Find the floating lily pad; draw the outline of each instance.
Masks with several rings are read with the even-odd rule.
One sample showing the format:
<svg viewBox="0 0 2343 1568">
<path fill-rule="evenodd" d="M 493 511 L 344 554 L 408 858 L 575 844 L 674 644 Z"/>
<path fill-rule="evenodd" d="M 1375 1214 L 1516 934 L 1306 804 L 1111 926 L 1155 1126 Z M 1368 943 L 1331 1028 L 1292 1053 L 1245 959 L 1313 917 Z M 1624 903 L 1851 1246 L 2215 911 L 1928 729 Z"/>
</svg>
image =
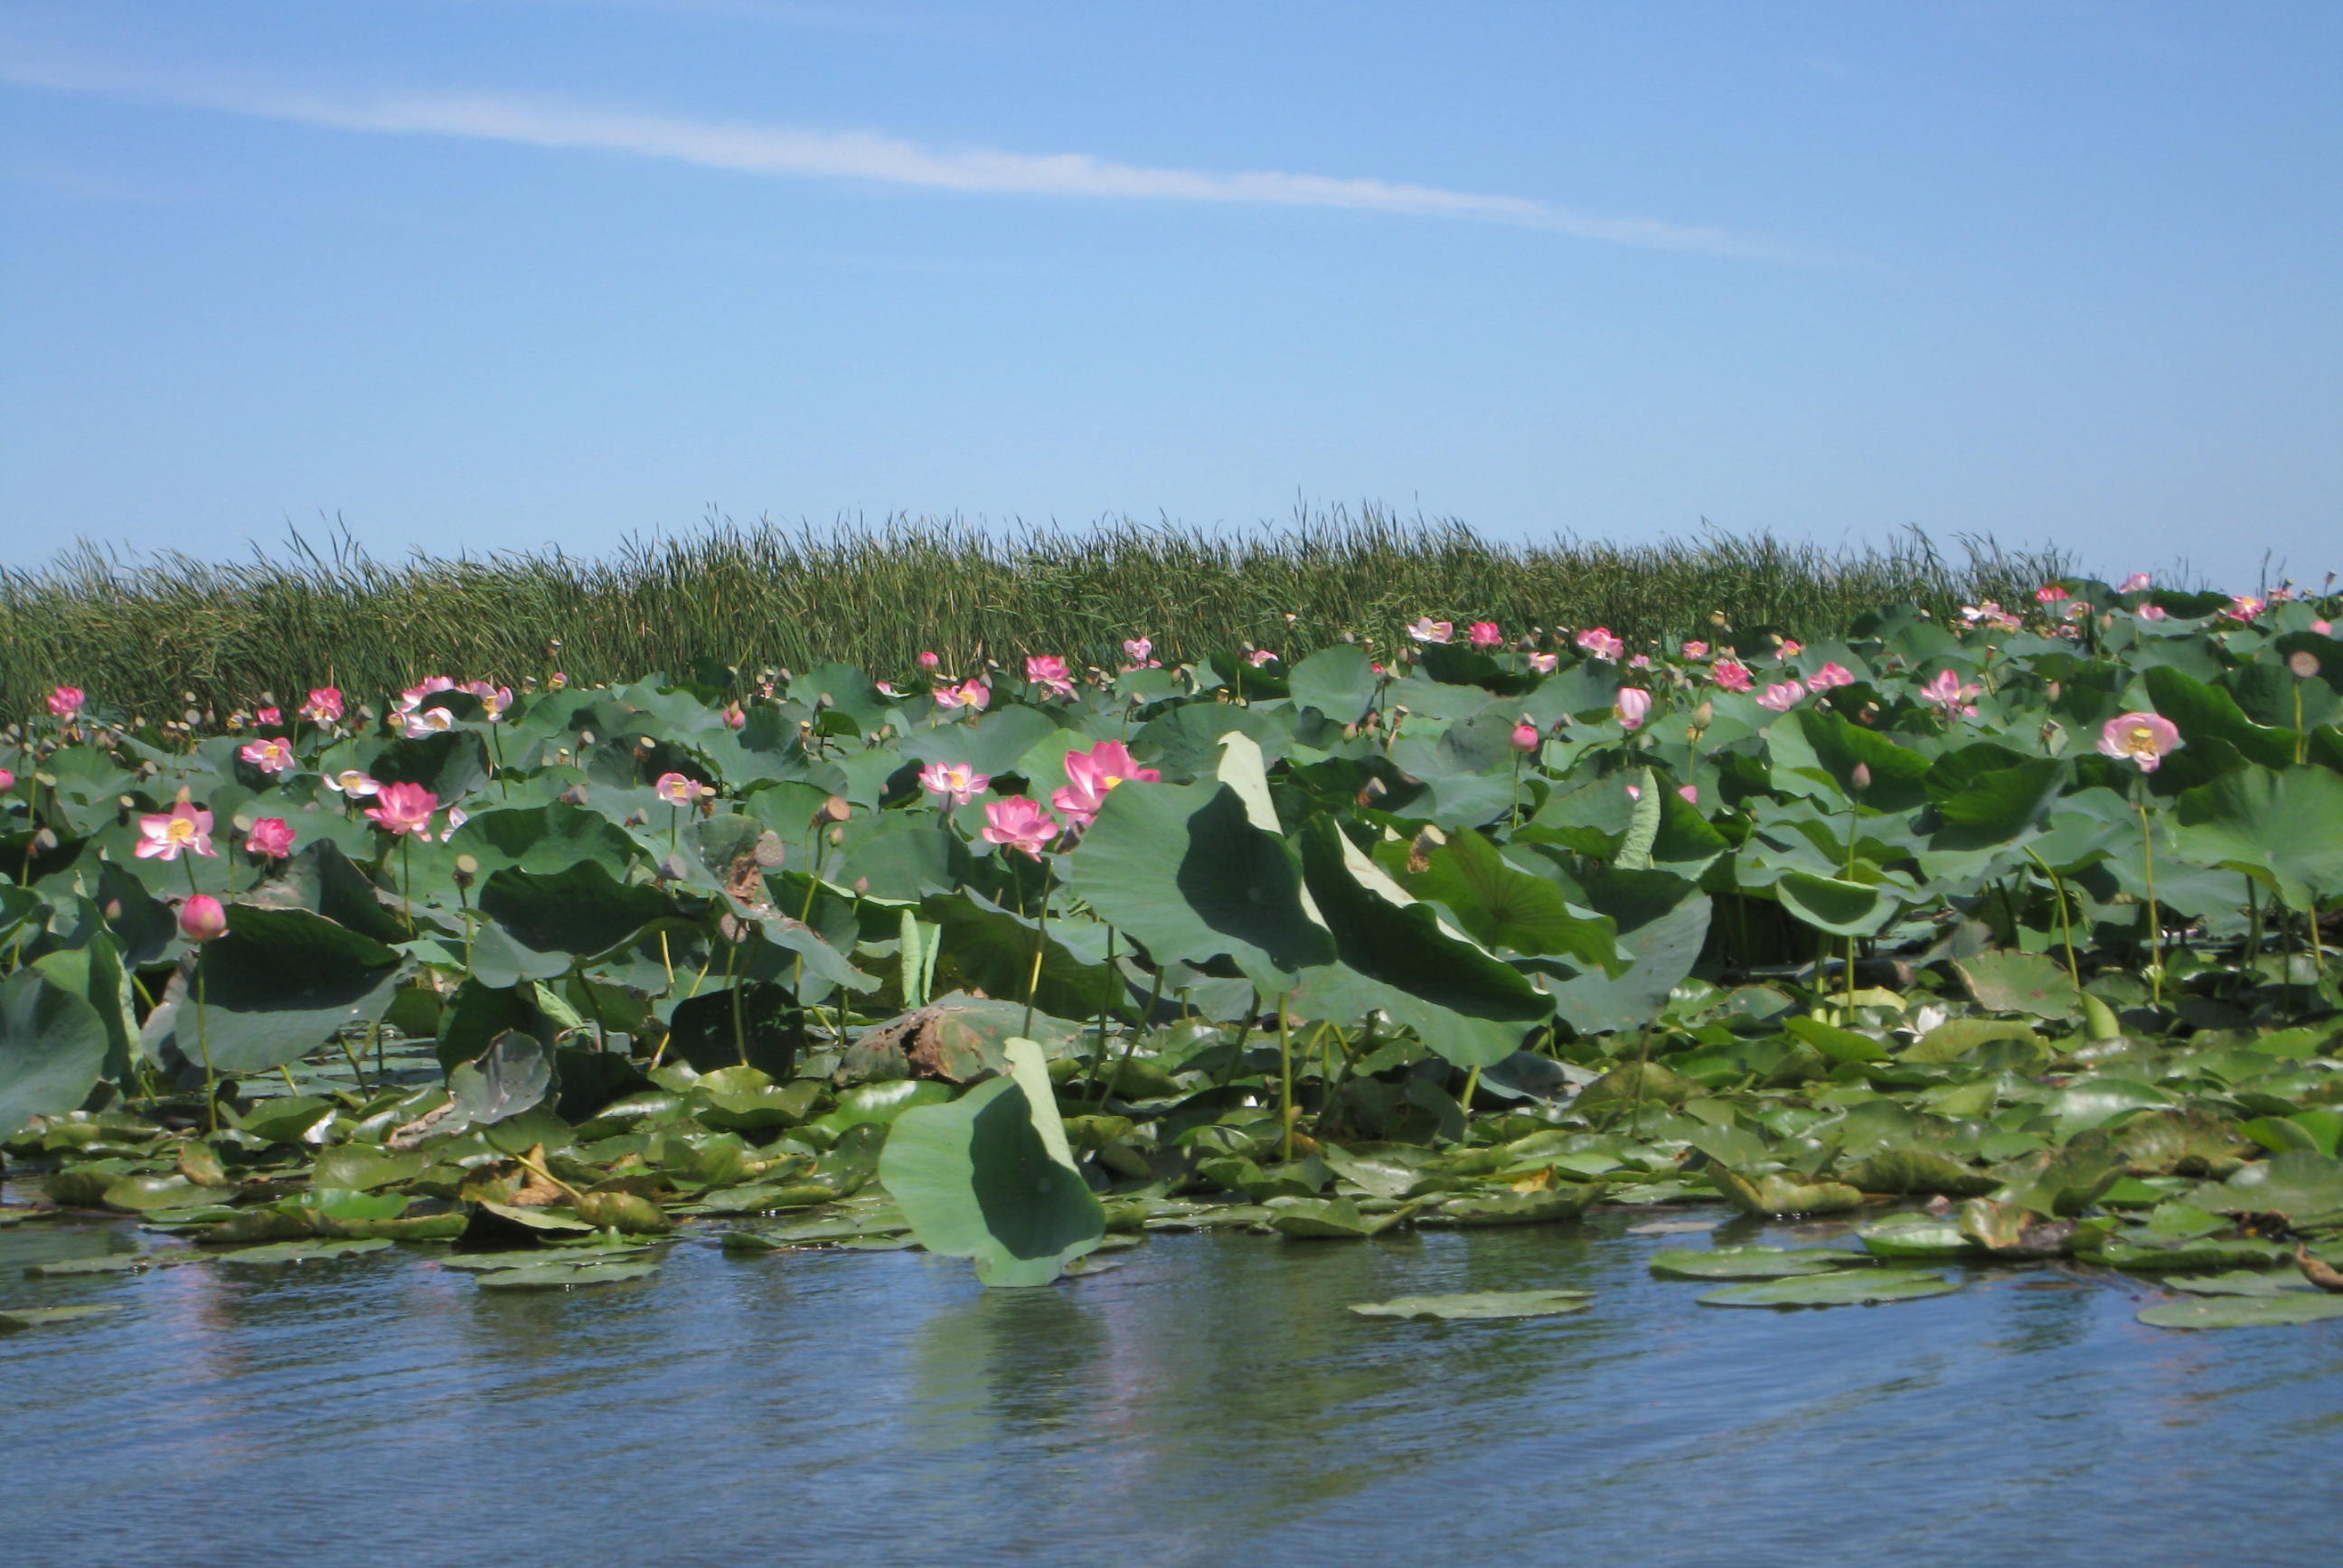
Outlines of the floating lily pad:
<svg viewBox="0 0 2343 1568">
<path fill-rule="evenodd" d="M 616 1248 L 538 1249 L 490 1252 L 449 1254 L 436 1260 L 441 1268 L 466 1272 L 484 1273 L 516 1269 L 561 1268 L 575 1269 L 600 1266 L 624 1259 L 642 1258 L 650 1249 L 640 1247 Z"/>
<path fill-rule="evenodd" d="M 505 1269 L 479 1275 L 478 1285 L 485 1290 L 543 1290 L 611 1283 L 646 1278 L 659 1271 L 658 1263 L 609 1262 L 573 1268 L 558 1266 Z"/>
<path fill-rule="evenodd" d="M 2156 1327 L 2187 1330 L 2298 1325 L 2343 1316 L 2343 1296 L 2290 1292 L 2282 1294 L 2246 1296 L 2229 1295 L 2151 1305 L 2137 1314 L 2138 1322 Z"/>
<path fill-rule="evenodd" d="M 1473 1292 L 1396 1298 L 1386 1302 L 1352 1304 L 1348 1310 L 1361 1316 L 1429 1321 L 1519 1319 L 1565 1314 L 1586 1310 L 1593 1305 L 1592 1293 L 1570 1289 L 1494 1292 Z"/>
<path fill-rule="evenodd" d="M 1358 1239 L 1374 1235 L 1398 1223 L 1404 1212 L 1370 1217 L 1362 1213 L 1353 1202 L 1348 1199 L 1282 1198 L 1267 1206 L 1269 1225 L 1282 1234 L 1302 1239 Z"/>
<path fill-rule="evenodd" d="M 237 1265 L 286 1265 L 341 1259 L 386 1251 L 392 1245 L 388 1241 L 377 1239 L 309 1241 L 287 1241 L 247 1248 L 217 1255 L 220 1263 Z"/>
<path fill-rule="evenodd" d="M 1426 1215 L 1425 1220 L 1468 1227 L 1517 1225 L 1574 1220 L 1582 1215 L 1603 1189 L 1591 1184 L 1526 1192 L 1495 1192 L 1448 1199 L 1440 1206 L 1436 1215 Z"/>
<path fill-rule="evenodd" d="M 1767 1280 L 1825 1274 L 1845 1267 L 1850 1255 L 1835 1251 L 1750 1246 L 1697 1250 L 1672 1250 L 1654 1253 L 1648 1261 L 1651 1271 L 1663 1277 L 1689 1280 L 1736 1279 L 1741 1280 Z"/>
<path fill-rule="evenodd" d="M 1701 1303 L 1723 1307 L 1818 1307 L 1878 1304 L 1951 1293 L 1962 1288 L 1958 1282 L 1931 1272 L 1885 1269 L 1858 1269 L 1809 1276 L 1736 1285 L 1700 1296 Z"/>
<path fill-rule="evenodd" d="M 24 1272 L 29 1277 L 48 1278 L 141 1271 L 156 1266 L 163 1261 L 157 1253 L 138 1251 L 41 1262 L 27 1266 Z"/>
<path fill-rule="evenodd" d="M 2297 1273 L 2275 1271 L 2264 1271 L 2239 1270 L 2218 1274 L 2189 1277 L 2176 1276 L 2161 1282 L 2164 1288 L 2203 1296 L 2238 1296 L 2256 1297 L 2308 1292 L 2316 1289 Z"/>
<path fill-rule="evenodd" d="M 42 1308 L 23 1308 L 0 1310 L 0 1332 L 14 1332 L 38 1327 L 50 1326 L 115 1313 L 120 1310 L 118 1305 L 111 1303 L 93 1303 Z"/>
<path fill-rule="evenodd" d="M 1859 1230 L 1856 1236 L 1869 1253 L 1882 1258 L 1907 1260 L 1948 1260 L 1966 1256 L 1980 1251 L 1957 1224 L 1948 1221 L 1929 1221 L 1923 1222 L 1878 1225 Z"/>
</svg>

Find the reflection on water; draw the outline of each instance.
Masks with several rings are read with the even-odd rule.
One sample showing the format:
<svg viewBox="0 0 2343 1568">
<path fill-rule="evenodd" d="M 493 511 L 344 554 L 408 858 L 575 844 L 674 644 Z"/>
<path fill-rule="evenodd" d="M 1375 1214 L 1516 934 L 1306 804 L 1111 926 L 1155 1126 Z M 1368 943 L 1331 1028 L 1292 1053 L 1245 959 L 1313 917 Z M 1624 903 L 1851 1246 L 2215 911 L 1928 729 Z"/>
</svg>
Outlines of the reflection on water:
<svg viewBox="0 0 2343 1568">
<path fill-rule="evenodd" d="M 1785 1314 L 1700 1308 L 1702 1286 L 1653 1280 L 1643 1260 L 1682 1238 L 1629 1237 L 1615 1215 L 1578 1227 L 1401 1235 L 1357 1244 L 1208 1236 L 1160 1238 L 1096 1275 L 1042 1291 L 980 1292 L 963 1263 L 900 1251 L 727 1258 L 703 1240 L 680 1244 L 654 1280 L 565 1293 L 494 1293 L 408 1250 L 284 1271 L 193 1265 L 134 1276 L 21 1279 L 25 1263 L 131 1249 L 127 1227 L 37 1225 L 0 1231 L 0 1304 L 120 1303 L 116 1318 L 0 1339 L 0 1535 L 10 1564 L 366 1563 L 604 1564 L 773 1563 L 1221 1564 L 1276 1556 L 1322 1563 L 2282 1563 L 2327 1560 L 2343 1422 L 2343 1325 L 2182 1336 L 2132 1322 L 2147 1285 L 2034 1272 L 1977 1275 L 1963 1294 L 1888 1307 Z M 1519 1323 L 1416 1324 L 1355 1319 L 1344 1305 L 1401 1294 L 1565 1286 L 1598 1293 L 1588 1313 Z"/>
</svg>

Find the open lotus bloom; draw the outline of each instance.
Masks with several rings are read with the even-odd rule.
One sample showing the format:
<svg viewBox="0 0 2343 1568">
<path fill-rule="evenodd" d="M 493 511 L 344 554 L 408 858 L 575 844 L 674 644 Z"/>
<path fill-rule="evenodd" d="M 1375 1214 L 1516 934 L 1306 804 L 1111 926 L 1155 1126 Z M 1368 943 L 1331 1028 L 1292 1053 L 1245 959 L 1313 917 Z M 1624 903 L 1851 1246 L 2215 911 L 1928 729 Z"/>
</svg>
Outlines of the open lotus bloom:
<svg viewBox="0 0 2343 1568">
<path fill-rule="evenodd" d="M 1856 678 L 1848 668 L 1835 662 L 1827 662 L 1805 679 L 1809 689 L 1819 691 L 1854 684 Z"/>
<path fill-rule="evenodd" d="M 410 833 L 429 840 L 432 817 L 438 805 L 437 794 L 419 786 L 407 783 L 393 783 L 380 787 L 377 805 L 367 809 L 365 815 L 394 837 Z"/>
<path fill-rule="evenodd" d="M 343 695 L 337 688 L 311 689 L 298 711 L 300 717 L 319 725 L 339 721 L 346 710 Z"/>
<path fill-rule="evenodd" d="M 273 775 L 289 770 L 296 763 L 295 753 L 288 743 L 279 739 L 266 739 L 247 744 L 239 749 L 238 756 L 265 774 Z"/>
<path fill-rule="evenodd" d="M 971 764 L 961 762 L 953 764 L 930 763 L 919 775 L 922 788 L 956 806 L 964 806 L 984 792 L 990 783 L 990 776 L 975 771 Z"/>
<path fill-rule="evenodd" d="M 1468 643 L 1473 648 L 1483 650 L 1500 646 L 1504 641 L 1502 630 L 1497 623 L 1490 621 L 1474 621 L 1468 628 Z"/>
<path fill-rule="evenodd" d="M 1026 677 L 1029 682 L 1041 687 L 1055 696 L 1072 697 L 1074 689 L 1068 666 L 1062 657 L 1052 655 L 1029 656 L 1025 661 Z"/>
<path fill-rule="evenodd" d="M 1624 729 L 1632 731 L 1641 727 L 1649 714 L 1653 700 L 1651 693 L 1642 689 L 1629 687 L 1621 689 L 1615 699 L 1614 712 Z"/>
<path fill-rule="evenodd" d="M 136 858 L 176 860 L 182 852 L 192 852 L 201 857 L 216 857 L 218 851 L 212 842 L 214 814 L 181 799 L 169 812 L 145 815 L 140 818 L 140 840 L 135 850 Z"/>
<path fill-rule="evenodd" d="M 1059 822 L 1045 809 L 1024 796 L 987 802 L 985 809 L 987 824 L 980 833 L 986 841 L 1006 848 L 1021 850 L 1038 860 L 1043 849 L 1061 830 Z"/>
<path fill-rule="evenodd" d="M 337 773 L 326 776 L 323 781 L 327 788 L 353 799 L 363 799 L 374 797 L 380 789 L 379 783 L 369 776 L 357 769 L 347 769 Z"/>
<path fill-rule="evenodd" d="M 1783 682 L 1770 684 L 1755 699 L 1759 706 L 1778 712 L 1785 712 L 1798 702 L 1806 693 L 1806 688 L 1800 680 L 1795 678 Z"/>
<path fill-rule="evenodd" d="M 266 858 L 281 859 L 290 855 L 296 839 L 295 831 L 285 818 L 269 818 L 257 820 L 251 829 L 244 847 L 247 853 Z"/>
<path fill-rule="evenodd" d="M 669 772 L 660 776 L 655 782 L 654 792 L 661 799 L 673 806 L 689 809 L 704 797 L 715 793 L 710 787 L 679 772 Z"/>
<path fill-rule="evenodd" d="M 2108 720 L 2103 727 L 2097 745 L 2098 751 L 2109 757 L 2136 763 L 2143 772 L 2152 772 L 2159 767 L 2163 759 L 2184 744 L 2177 728 L 2169 719 L 2150 712 L 2130 712 Z"/>
<path fill-rule="evenodd" d="M 1954 671 L 1946 669 L 1921 688 L 1921 696 L 1926 701 L 1942 709 L 1947 720 L 1961 716 L 1975 716 L 1978 711 L 1972 699 L 1980 693 L 1981 688 L 1974 684 L 1962 682 Z"/>
<path fill-rule="evenodd" d="M 1598 627 L 1579 632 L 1574 639 L 1575 646 L 1595 658 L 1606 661 L 1616 661 L 1625 651 L 1624 640 L 1613 634 L 1607 628 Z"/>
<path fill-rule="evenodd" d="M 1424 616 L 1405 628 L 1407 635 L 1419 643 L 1448 643 L 1453 634 L 1453 623 L 1449 621 L 1435 621 Z"/>
<path fill-rule="evenodd" d="M 1161 776 L 1159 770 L 1140 766 L 1122 742 L 1103 740 L 1086 752 L 1067 752 L 1064 762 L 1070 784 L 1053 792 L 1051 803 L 1077 827 L 1086 826 L 1097 814 L 1109 792 L 1123 782 L 1160 782 Z"/>
<path fill-rule="evenodd" d="M 1712 666 L 1711 676 L 1717 686 L 1729 692 L 1748 692 L 1755 684 L 1753 672 L 1737 659 L 1720 658 Z"/>
</svg>

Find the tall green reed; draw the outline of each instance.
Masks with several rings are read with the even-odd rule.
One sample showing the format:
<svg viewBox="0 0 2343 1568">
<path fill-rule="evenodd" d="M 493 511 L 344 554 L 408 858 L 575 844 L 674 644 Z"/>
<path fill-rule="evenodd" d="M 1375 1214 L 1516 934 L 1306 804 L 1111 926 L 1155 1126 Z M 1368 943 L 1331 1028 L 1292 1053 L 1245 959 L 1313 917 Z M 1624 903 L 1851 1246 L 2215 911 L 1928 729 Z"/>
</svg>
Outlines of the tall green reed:
<svg viewBox="0 0 2343 1568">
<path fill-rule="evenodd" d="M 617 680 L 712 663 L 747 669 L 841 660 L 900 677 L 930 648 L 952 668 L 1041 651 L 1111 665 L 1124 638 L 1149 634 L 1167 660 L 1247 642 L 1282 651 L 1313 649 L 1346 634 L 1390 646 L 1414 618 L 1497 619 L 1508 632 L 1604 624 L 1626 638 L 1704 634 L 1715 614 L 1812 639 L 1885 602 L 1916 601 L 1941 616 L 1981 598 L 2016 599 L 2071 566 L 2061 552 L 2009 550 L 1989 539 L 1960 538 L 1957 565 L 1916 530 L 1881 545 L 1838 547 L 1722 534 L 1624 544 L 1559 538 L 1541 544 L 1499 544 L 1454 521 L 1413 519 L 1373 506 L 1305 515 L 1284 526 L 1227 535 L 1165 522 L 1110 521 L 1093 528 L 990 531 L 953 519 L 901 519 L 823 530 L 716 518 L 679 536 L 633 539 L 602 559 L 548 550 L 382 561 L 344 532 L 320 548 L 297 536 L 281 552 L 226 563 L 172 554 L 134 558 L 84 542 L 43 568 L 0 570 L 0 719 L 24 720 L 60 680 L 145 717 L 251 706 L 266 692 L 290 705 L 309 687 L 332 683 L 368 699 L 433 673 L 511 680 L 559 667 L 575 681 Z"/>
</svg>

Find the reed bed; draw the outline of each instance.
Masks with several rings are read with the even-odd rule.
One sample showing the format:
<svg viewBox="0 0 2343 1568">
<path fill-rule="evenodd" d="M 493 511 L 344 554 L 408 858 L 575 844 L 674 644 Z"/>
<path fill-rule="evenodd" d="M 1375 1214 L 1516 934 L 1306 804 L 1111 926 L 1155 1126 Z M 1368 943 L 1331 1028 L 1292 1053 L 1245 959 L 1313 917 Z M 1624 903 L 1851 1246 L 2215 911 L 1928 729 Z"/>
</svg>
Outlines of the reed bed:
<svg viewBox="0 0 2343 1568">
<path fill-rule="evenodd" d="M 1916 601 L 1940 615 L 1982 598 L 2018 599 L 2072 564 L 2057 550 L 2010 550 L 1988 539 L 1961 538 L 1957 563 L 1916 530 L 1881 545 L 1839 548 L 1725 534 L 1626 544 L 1565 538 L 1520 545 L 1493 542 L 1459 522 L 1403 518 L 1373 507 L 1301 517 L 1285 526 L 1227 536 L 1166 522 L 992 532 L 952 519 L 898 519 L 826 530 L 715 519 L 682 536 L 634 539 L 602 559 L 550 549 L 382 560 L 345 533 L 320 548 L 297 537 L 280 552 L 223 564 L 176 554 L 136 558 L 84 542 L 42 568 L 0 570 L 0 718 L 22 720 L 59 681 L 132 714 L 231 709 L 331 683 L 369 699 L 434 672 L 510 681 L 562 669 L 575 681 L 843 660 L 900 677 L 930 648 L 953 668 L 1036 651 L 1111 664 L 1124 638 L 1147 634 L 1166 660 L 1242 644 L 1308 650 L 1346 635 L 1390 645 L 1413 618 L 1496 619 L 1508 632 L 1605 625 L 1626 638 L 1698 634 L 1716 614 L 1812 639 L 1885 602 Z"/>
</svg>

